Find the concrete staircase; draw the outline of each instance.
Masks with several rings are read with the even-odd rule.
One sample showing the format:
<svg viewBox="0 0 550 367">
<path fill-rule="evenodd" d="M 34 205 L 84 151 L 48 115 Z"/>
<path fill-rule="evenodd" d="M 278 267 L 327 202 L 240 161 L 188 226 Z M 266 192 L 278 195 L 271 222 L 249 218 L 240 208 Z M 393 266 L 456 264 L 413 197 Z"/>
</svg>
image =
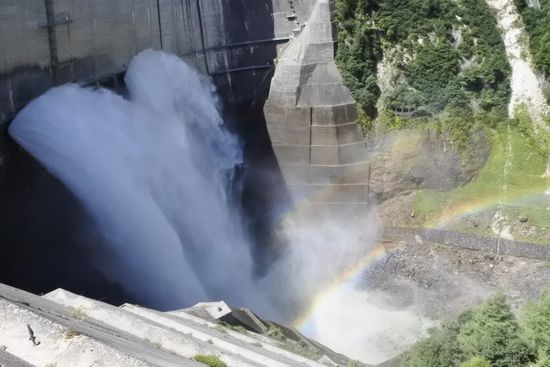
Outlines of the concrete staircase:
<svg viewBox="0 0 550 367">
<path fill-rule="evenodd" d="M 346 365 L 350 360 L 308 339 L 296 331 L 261 319 L 247 309 L 232 309 L 223 302 L 199 304 L 193 308 L 164 313 L 134 305 L 127 304 L 117 307 L 58 289 L 41 297 L 4 285 L 0 284 L 0 366 L 48 366 L 52 367 L 107 366 L 205 366 L 192 358 L 198 355 L 215 355 L 228 366 L 256 367 L 261 366 L 331 366 Z M 263 325 L 264 334 L 253 332 L 254 321 Z M 275 327 L 277 331 L 277 337 L 270 336 Z M 245 321 L 237 324 L 238 319 Z"/>
</svg>

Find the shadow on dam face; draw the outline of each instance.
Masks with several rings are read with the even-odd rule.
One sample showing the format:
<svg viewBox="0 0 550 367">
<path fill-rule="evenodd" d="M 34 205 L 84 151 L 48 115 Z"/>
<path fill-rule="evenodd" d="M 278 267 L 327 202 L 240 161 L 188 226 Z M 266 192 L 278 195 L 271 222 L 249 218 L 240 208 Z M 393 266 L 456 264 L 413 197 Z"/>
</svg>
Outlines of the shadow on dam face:
<svg viewBox="0 0 550 367">
<path fill-rule="evenodd" d="M 56 178 L 49 173 L 31 156 L 5 134 L 0 141 L 1 154 L 3 161 L 0 170 L 0 205 L 2 216 L 0 227 L 0 282 L 39 294 L 61 287 L 113 303 L 133 300 L 119 285 L 107 280 L 91 261 L 94 251 L 99 251 L 102 239 L 93 228 L 86 212 L 70 191 Z"/>
<path fill-rule="evenodd" d="M 224 109 L 224 120 L 229 128 L 238 135 L 243 144 L 244 160 L 244 165 L 238 172 L 240 186 L 237 191 L 238 201 L 244 214 L 245 225 L 251 237 L 252 252 L 255 263 L 255 271 L 257 276 L 265 275 L 270 266 L 278 257 L 286 244 L 275 233 L 277 224 L 282 213 L 286 211 L 292 205 L 290 197 L 276 159 L 267 129 L 262 103 L 255 103 L 229 106 Z"/>
</svg>

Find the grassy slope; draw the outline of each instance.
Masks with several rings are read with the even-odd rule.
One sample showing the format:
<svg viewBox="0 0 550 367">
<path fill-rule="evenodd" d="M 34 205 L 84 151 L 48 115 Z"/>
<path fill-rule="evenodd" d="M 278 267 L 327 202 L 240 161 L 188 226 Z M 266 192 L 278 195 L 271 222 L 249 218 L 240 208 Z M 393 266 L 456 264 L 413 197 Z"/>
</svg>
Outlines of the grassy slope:
<svg viewBox="0 0 550 367">
<path fill-rule="evenodd" d="M 527 216 L 530 226 L 543 228 L 550 228 L 550 196 L 543 194 L 550 183 L 547 178 L 541 176 L 546 166 L 546 158 L 544 154 L 535 148 L 532 138 L 520 131 L 518 127 L 502 126 L 492 132 L 492 150 L 491 155 L 487 163 L 475 179 L 469 183 L 450 192 L 421 191 L 417 192 L 415 206 L 417 216 L 412 225 L 417 226 L 424 226 L 447 225 L 453 228 L 486 234 L 492 234 L 491 230 L 487 226 L 469 227 L 464 225 L 464 221 L 447 220 L 474 213 L 479 217 L 486 218 L 492 217 L 502 201 L 502 214 L 511 222 L 516 221 L 521 216 Z M 540 242 L 548 242 L 540 236 L 540 231 L 532 231 L 534 233 L 513 235 L 518 239 Z M 508 172 L 504 174 L 504 167 L 508 163 Z"/>
</svg>

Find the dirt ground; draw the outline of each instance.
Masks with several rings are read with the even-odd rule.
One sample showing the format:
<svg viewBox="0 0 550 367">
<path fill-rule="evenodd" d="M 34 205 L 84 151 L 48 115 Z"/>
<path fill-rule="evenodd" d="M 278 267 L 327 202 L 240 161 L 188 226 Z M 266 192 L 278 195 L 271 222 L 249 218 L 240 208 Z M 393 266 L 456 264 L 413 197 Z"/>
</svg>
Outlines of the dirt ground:
<svg viewBox="0 0 550 367">
<path fill-rule="evenodd" d="M 430 244 L 406 243 L 386 243 L 387 255 L 365 273 L 363 286 L 380 302 L 382 307 L 398 310 L 407 308 L 415 310 L 418 314 L 436 320 L 440 320 L 455 316 L 480 303 L 488 297 L 497 292 L 504 292 L 516 311 L 530 299 L 537 297 L 543 289 L 550 288 L 550 263 L 536 260 L 502 256 L 498 257 L 486 253 L 446 246 Z"/>
</svg>

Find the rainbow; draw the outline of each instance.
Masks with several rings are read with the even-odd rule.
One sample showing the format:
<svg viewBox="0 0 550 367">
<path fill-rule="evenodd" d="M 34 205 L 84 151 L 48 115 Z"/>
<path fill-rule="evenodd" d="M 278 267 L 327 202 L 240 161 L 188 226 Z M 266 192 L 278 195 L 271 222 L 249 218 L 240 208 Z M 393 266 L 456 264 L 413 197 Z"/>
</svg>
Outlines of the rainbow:
<svg viewBox="0 0 550 367">
<path fill-rule="evenodd" d="M 452 206 L 445 207 L 440 211 L 431 219 L 423 225 L 428 228 L 439 228 L 453 220 L 484 211 L 495 207 L 502 203 L 503 193 L 496 189 L 495 191 L 483 197 L 464 201 Z M 505 200 L 504 205 L 512 205 L 518 202 L 532 199 L 540 200 L 541 196 L 546 194 L 546 186 L 541 184 L 522 190 L 515 190 L 508 193 Z M 550 195 L 548 201 L 550 205 Z"/>
<path fill-rule="evenodd" d="M 314 297 L 298 316 L 292 321 L 292 325 L 302 331 L 306 329 L 311 328 L 317 311 L 326 301 L 347 287 L 352 287 L 360 281 L 360 276 L 371 266 L 386 256 L 388 252 L 385 245 L 382 242 L 375 246 L 365 255 L 360 258 L 342 271 L 330 282 L 318 291 Z M 443 226 L 450 221 L 462 217 L 481 212 L 499 205 L 502 199 L 502 192 L 498 190 L 494 190 L 496 191 L 477 200 L 468 200 L 453 206 L 442 209 L 435 218 L 428 221 L 425 225 L 429 228 L 435 228 Z M 515 190 L 507 195 L 506 205 L 509 205 L 521 200 L 532 199 L 538 199 L 545 193 L 543 185 L 537 185 L 526 190 Z M 304 200 L 290 213 L 286 213 L 284 220 L 300 213 L 306 213 L 313 208 L 316 203 L 309 200 Z M 324 189 L 315 195 L 315 199 L 324 198 L 328 191 Z"/>
<path fill-rule="evenodd" d="M 503 192 L 500 190 L 495 190 L 482 197 L 478 197 L 460 202 L 451 206 L 444 207 L 423 225 L 427 228 L 439 228 L 453 220 L 484 211 L 495 207 L 501 203 L 503 198 Z M 282 224 L 293 218 L 306 217 L 315 210 L 316 205 L 325 202 L 330 203 L 330 198 L 337 185 L 323 185 L 323 187 L 296 203 L 292 209 L 280 214 L 278 222 Z M 548 184 L 545 180 L 537 184 L 527 188 L 514 187 L 506 196 L 505 205 L 512 205 L 516 202 L 532 199 L 537 199 L 544 195 L 548 195 Z"/>
<path fill-rule="evenodd" d="M 318 205 L 329 204 L 337 205 L 341 203 L 334 202 L 330 200 L 333 195 L 334 190 L 341 185 L 332 184 L 334 185 L 326 184 L 328 185 L 318 185 L 323 187 L 322 188 L 313 192 L 311 195 L 300 199 L 300 201 L 295 203 L 290 209 L 280 214 L 277 221 L 278 223 L 282 224 L 293 219 L 304 217 L 308 217 L 310 213 L 315 212 Z M 349 202 L 344 205 L 361 205 L 364 203 L 360 203 Z"/>
<path fill-rule="evenodd" d="M 361 275 L 372 265 L 385 257 L 387 253 L 384 244 L 379 244 L 374 247 L 365 255 L 338 274 L 333 280 L 323 288 L 317 292 L 315 296 L 299 315 L 293 320 L 292 325 L 298 329 L 303 330 L 314 317 L 316 309 L 327 299 L 342 288 L 352 286 L 358 282 Z"/>
<path fill-rule="evenodd" d="M 526 200 L 532 200 L 540 202 L 542 197 L 548 193 L 548 180 L 541 180 L 530 187 L 515 187 L 513 182 L 509 182 L 510 188 L 506 195 L 500 190 L 487 191 L 486 195 L 473 198 L 466 198 L 451 206 L 444 206 L 423 224 L 427 228 L 441 228 L 453 220 L 495 208 L 500 204 L 511 205 Z M 320 289 L 296 318 L 292 321 L 292 325 L 301 330 L 312 326 L 317 310 L 331 298 L 335 296 L 347 287 L 353 287 L 358 283 L 362 274 L 372 265 L 386 256 L 387 252 L 384 244 L 377 244 L 367 253 L 342 271 L 330 282 Z M 321 185 L 320 189 L 312 192 L 309 196 L 302 199 L 289 210 L 279 215 L 279 224 L 284 225 L 293 219 L 311 216 L 311 213 L 315 213 L 316 205 L 323 203 L 329 203 L 334 189 L 338 185 Z M 339 182 L 347 182 L 345 176 Z M 550 207 L 550 196 L 547 196 L 549 205 Z M 350 174 L 357 174 L 357 172 L 350 172 Z"/>
</svg>

